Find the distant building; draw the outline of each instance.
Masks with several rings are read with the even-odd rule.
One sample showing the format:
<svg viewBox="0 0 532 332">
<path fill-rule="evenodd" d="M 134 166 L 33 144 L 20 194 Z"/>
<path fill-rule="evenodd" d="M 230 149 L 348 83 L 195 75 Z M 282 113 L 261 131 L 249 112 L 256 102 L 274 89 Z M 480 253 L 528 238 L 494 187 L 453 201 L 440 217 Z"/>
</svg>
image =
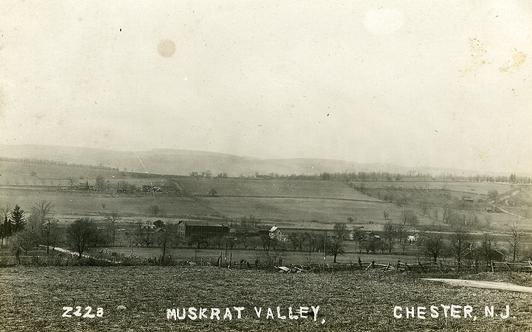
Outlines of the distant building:
<svg viewBox="0 0 532 332">
<path fill-rule="evenodd" d="M 287 236 L 281 232 L 281 230 L 276 226 L 272 226 L 269 231 L 269 235 L 270 239 L 275 239 L 284 242 L 288 240 Z"/>
<path fill-rule="evenodd" d="M 145 192 L 162 192 L 161 188 L 157 186 L 149 185 L 143 185 L 142 187 L 142 191 Z"/>
<path fill-rule="evenodd" d="M 462 196 L 462 201 L 472 203 L 474 202 L 474 199 L 472 197 L 468 196 Z"/>
<path fill-rule="evenodd" d="M 179 221 L 177 228 L 177 233 L 180 238 L 189 238 L 195 236 L 208 237 L 212 237 L 221 236 L 229 234 L 230 230 L 228 226 L 220 224 L 210 224 L 202 222 L 186 221 Z"/>
</svg>

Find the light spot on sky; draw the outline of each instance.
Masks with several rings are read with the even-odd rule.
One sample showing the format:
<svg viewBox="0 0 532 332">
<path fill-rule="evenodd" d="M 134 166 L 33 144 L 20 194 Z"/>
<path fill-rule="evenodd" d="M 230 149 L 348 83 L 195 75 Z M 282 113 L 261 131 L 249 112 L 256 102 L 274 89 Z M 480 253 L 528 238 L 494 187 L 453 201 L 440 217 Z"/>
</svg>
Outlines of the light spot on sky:
<svg viewBox="0 0 532 332">
<path fill-rule="evenodd" d="M 371 9 L 367 11 L 364 20 L 364 25 L 367 30 L 371 33 L 378 35 L 385 34 L 391 34 L 399 30 L 403 26 L 404 22 L 404 18 L 402 12 L 396 9 L 388 8 L 379 8 L 377 9 Z"/>
<path fill-rule="evenodd" d="M 464 70 L 463 69 L 463 74 L 466 75 L 472 73 L 476 73 L 480 68 L 488 63 L 486 56 L 488 52 L 483 43 L 477 38 L 470 38 L 469 42 L 470 44 L 469 55 L 470 59 L 468 64 Z"/>
<path fill-rule="evenodd" d="M 166 39 L 160 41 L 157 49 L 159 54 L 164 57 L 169 57 L 173 56 L 176 50 L 176 46 L 174 42 L 171 40 Z"/>
<path fill-rule="evenodd" d="M 520 68 L 525 62 L 527 58 L 527 54 L 524 53 L 516 50 L 515 49 L 512 55 L 512 60 L 510 61 L 505 65 L 501 67 L 500 66 L 500 71 L 505 72 L 509 72 L 514 71 Z"/>
</svg>

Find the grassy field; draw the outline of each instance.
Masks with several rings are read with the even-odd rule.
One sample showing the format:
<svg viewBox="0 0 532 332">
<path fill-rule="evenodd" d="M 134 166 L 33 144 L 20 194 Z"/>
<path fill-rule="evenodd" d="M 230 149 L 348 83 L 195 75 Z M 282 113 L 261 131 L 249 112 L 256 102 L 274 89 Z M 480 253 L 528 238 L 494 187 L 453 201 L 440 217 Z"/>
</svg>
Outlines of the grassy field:
<svg viewBox="0 0 532 332">
<path fill-rule="evenodd" d="M 383 188 L 392 187 L 414 189 L 441 189 L 461 192 L 474 194 L 487 195 L 488 192 L 492 190 L 497 190 L 500 194 L 510 190 L 516 186 L 505 183 L 477 182 L 466 182 L 458 181 L 454 182 L 438 181 L 378 181 L 356 182 L 356 181 L 352 183 L 359 185 L 363 184 L 367 188 Z"/>
<path fill-rule="evenodd" d="M 133 216 L 137 215 L 146 216 L 150 216 L 149 208 L 153 205 L 159 206 L 162 214 L 173 216 L 181 216 L 196 215 L 201 216 L 216 215 L 217 212 L 191 198 L 183 197 L 156 195 L 155 198 L 151 195 L 116 195 L 92 193 L 70 192 L 64 192 L 53 190 L 30 190 L 8 189 L 0 189 L 0 203 L 12 205 L 18 204 L 27 211 L 30 211 L 32 206 L 43 199 L 52 202 L 55 214 L 59 216 L 66 215 L 92 216 L 107 212 L 117 211 L 122 216 Z"/>
<path fill-rule="evenodd" d="M 32 186 L 39 187 L 43 186 L 70 187 L 72 178 L 72 185 L 89 182 L 93 186 L 97 176 L 101 176 L 110 183 L 114 184 L 119 181 L 126 181 L 131 184 L 139 186 L 146 184 L 160 185 L 164 183 L 165 178 L 159 175 L 150 175 L 135 173 L 125 172 L 110 168 L 82 165 L 75 165 L 59 164 L 31 161 L 9 160 L 4 160 L 0 159 L 0 186 Z"/>
<path fill-rule="evenodd" d="M 36 203 L 42 200 L 50 201 L 54 206 L 54 214 L 60 219 L 64 216 L 95 216 L 114 211 L 118 212 L 122 217 L 137 216 L 154 217 L 149 210 L 151 205 L 158 205 L 161 211 L 161 216 L 175 217 L 194 216 L 198 217 L 213 216 L 225 216 L 231 218 L 235 218 L 252 215 L 267 222 L 277 222 L 294 227 L 307 227 L 314 228 L 319 227 L 323 224 L 332 224 L 336 222 L 346 222 L 348 217 L 352 217 L 355 224 L 378 224 L 383 223 L 383 211 L 387 210 L 392 219 L 399 218 L 401 209 L 390 203 L 341 200 L 318 198 L 277 198 L 255 197 L 204 197 L 198 198 L 182 197 L 156 194 L 155 196 L 142 194 L 135 195 L 90 193 L 61 191 L 50 189 L 32 187 L 31 189 L 0 188 L 0 204 L 13 206 L 17 204 L 27 211 Z"/>
<path fill-rule="evenodd" d="M 141 331 L 145 330 L 202 331 L 270 331 L 274 330 L 287 331 L 412 331 L 416 330 L 473 331 L 529 331 L 532 327 L 531 294 L 457 287 L 423 281 L 412 275 L 377 271 L 357 272 L 282 274 L 264 271 L 223 269 L 212 267 L 100 267 L 37 268 L 2 268 L 0 275 L 0 317 L 0 330 L 41 331 Z M 441 304 L 471 305 L 478 319 L 435 318 L 419 319 L 393 319 L 393 306 L 428 306 Z M 166 319 L 166 308 L 245 306 L 242 319 L 224 320 L 195 320 L 175 321 Z M 287 320 L 256 318 L 253 307 L 306 306 L 320 306 L 317 322 L 311 319 Z M 103 318 L 63 318 L 62 306 L 103 307 Z M 488 304 L 502 309 L 507 303 L 511 308 L 511 318 L 504 320 L 500 318 L 484 318 L 483 307 Z M 507 275 L 498 275 L 494 277 L 508 281 Z M 525 276 L 523 281 L 530 285 L 530 278 Z M 119 305 L 126 306 L 125 310 L 118 310 Z"/>
<path fill-rule="evenodd" d="M 352 217 L 355 223 L 368 223 L 372 222 L 377 224 L 384 223 L 383 211 L 388 211 L 391 219 L 399 220 L 402 209 L 391 203 L 350 201 L 319 199 L 273 198 L 227 197 L 215 197 L 213 198 L 202 198 L 201 200 L 224 215 L 230 217 L 236 217 L 252 215 L 265 220 L 284 220 L 307 227 L 312 227 L 312 223 L 307 222 L 315 220 L 321 223 L 332 224 L 338 222 L 346 222 L 348 217 Z M 430 223 L 432 222 L 421 218 L 421 223 Z"/>
<path fill-rule="evenodd" d="M 68 185 L 68 178 L 71 177 L 76 180 L 81 178 L 86 179 L 94 179 L 99 175 L 109 178 L 116 178 L 123 177 L 119 171 L 114 169 L 85 166 L 77 166 L 61 164 L 45 163 L 15 160 L 0 160 L 0 185 L 55 185 L 59 186 L 64 185 Z"/>
<path fill-rule="evenodd" d="M 210 190 L 214 188 L 219 196 L 253 196 L 286 197 L 304 197 L 335 198 L 368 200 L 377 200 L 353 189 L 344 183 L 336 181 L 306 180 L 270 179 L 252 179 L 230 178 L 205 178 L 183 177 L 179 179 L 180 185 L 191 194 L 198 195 L 207 195 Z"/>
</svg>

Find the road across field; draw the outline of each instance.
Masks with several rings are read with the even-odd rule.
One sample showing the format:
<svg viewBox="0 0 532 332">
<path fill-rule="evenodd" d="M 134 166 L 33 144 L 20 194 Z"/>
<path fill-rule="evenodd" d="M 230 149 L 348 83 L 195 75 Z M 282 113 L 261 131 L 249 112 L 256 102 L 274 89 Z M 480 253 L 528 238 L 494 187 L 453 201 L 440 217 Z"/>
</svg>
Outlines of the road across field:
<svg viewBox="0 0 532 332">
<path fill-rule="evenodd" d="M 532 287 L 521 286 L 505 282 L 481 281 L 474 280 L 454 279 L 430 278 L 423 278 L 423 280 L 446 283 L 453 286 L 457 286 L 478 288 L 489 289 L 502 290 L 516 292 L 532 293 Z"/>
<path fill-rule="evenodd" d="M 304 199 L 327 200 L 347 201 L 358 202 L 377 203 L 386 204 L 390 203 L 381 200 L 375 199 L 356 199 L 350 198 L 328 197 L 306 196 L 289 196 L 277 195 L 273 196 L 269 195 L 218 195 L 214 196 L 210 195 L 194 195 L 194 197 L 201 197 L 206 198 L 204 197 L 214 198 L 219 197 L 242 198 L 256 198 L 279 199 Z"/>
</svg>

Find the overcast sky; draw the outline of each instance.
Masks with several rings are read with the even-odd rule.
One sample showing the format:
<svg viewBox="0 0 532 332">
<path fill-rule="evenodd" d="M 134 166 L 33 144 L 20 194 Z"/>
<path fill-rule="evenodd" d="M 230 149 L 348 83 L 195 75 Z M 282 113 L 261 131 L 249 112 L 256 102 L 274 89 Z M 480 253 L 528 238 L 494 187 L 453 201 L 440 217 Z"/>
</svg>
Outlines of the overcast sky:
<svg viewBox="0 0 532 332">
<path fill-rule="evenodd" d="M 0 18 L 0 144 L 47 144 L 132 149 L 171 148 L 213 151 L 269 158 L 311 157 L 340 159 L 358 162 L 382 162 L 413 166 L 429 166 L 496 171 L 532 172 L 532 3 L 528 1 L 303 1 L 152 1 L 20 1 L 2 0 Z"/>
</svg>

